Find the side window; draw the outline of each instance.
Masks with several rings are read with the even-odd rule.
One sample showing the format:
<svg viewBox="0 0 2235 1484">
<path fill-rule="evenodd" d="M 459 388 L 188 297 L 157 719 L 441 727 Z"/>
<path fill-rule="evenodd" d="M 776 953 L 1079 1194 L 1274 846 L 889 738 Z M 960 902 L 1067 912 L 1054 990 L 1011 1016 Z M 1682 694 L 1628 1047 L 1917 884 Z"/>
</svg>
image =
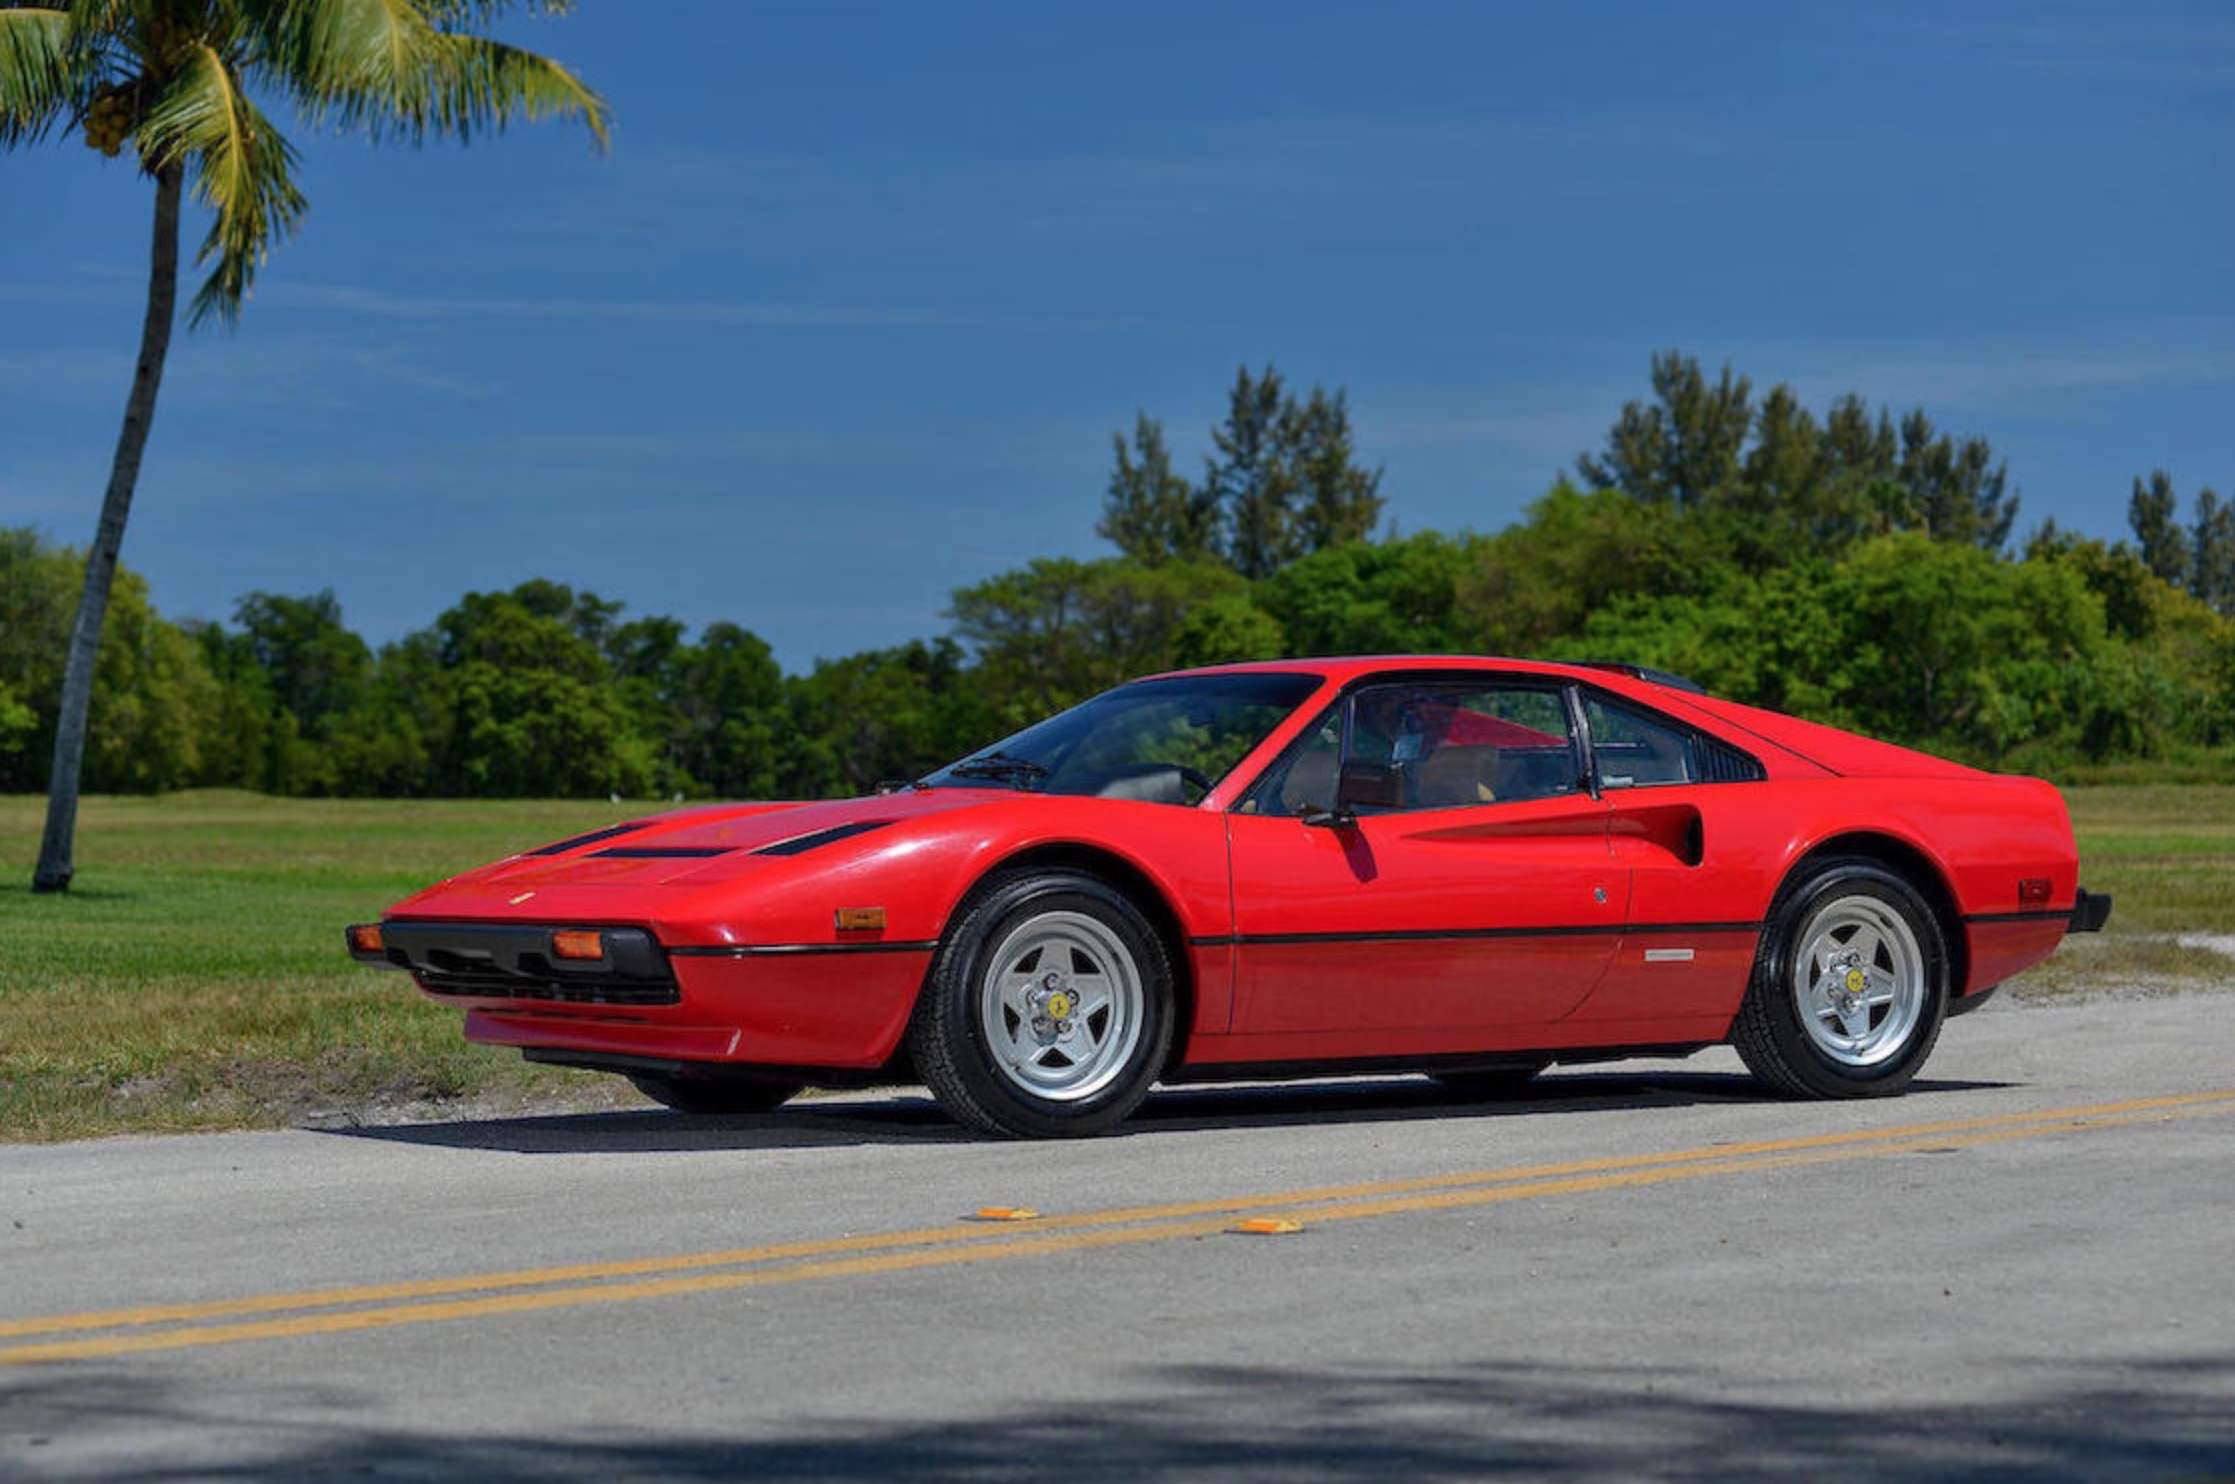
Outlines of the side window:
<svg viewBox="0 0 2235 1484">
<path fill-rule="evenodd" d="M 1329 810 L 1333 806 L 1340 748 L 1342 707 L 1338 706 L 1319 722 L 1301 743 L 1273 768 L 1242 805 L 1241 812 L 1293 817 L 1317 810 Z"/>
<path fill-rule="evenodd" d="M 1359 692 L 1352 727 L 1351 760 L 1387 765 L 1394 773 L 1399 810 L 1420 810 L 1526 800 L 1573 793 L 1579 786 L 1565 701 L 1557 688 L 1444 684 L 1376 686 Z"/>
<path fill-rule="evenodd" d="M 1695 737 L 1691 732 L 1661 722 L 1626 706 L 1586 695 L 1585 710 L 1596 768 L 1602 787 L 1610 789 L 1697 781 L 1699 776 L 1695 754 Z"/>
</svg>

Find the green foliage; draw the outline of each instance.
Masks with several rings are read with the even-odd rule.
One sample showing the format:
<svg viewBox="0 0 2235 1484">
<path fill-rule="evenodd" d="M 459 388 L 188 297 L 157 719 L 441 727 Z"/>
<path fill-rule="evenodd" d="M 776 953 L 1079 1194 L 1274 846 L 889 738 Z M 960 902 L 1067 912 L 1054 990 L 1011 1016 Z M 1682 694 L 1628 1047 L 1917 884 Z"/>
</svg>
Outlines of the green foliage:
<svg viewBox="0 0 2235 1484">
<path fill-rule="evenodd" d="M 1617 481 L 1590 491 L 1559 481 L 1503 531 L 1368 539 L 1379 483 L 1357 467 L 1341 393 L 1291 397 L 1275 372 L 1239 375 L 1202 485 L 1175 476 L 1160 426 L 1144 416 L 1119 446 L 1101 526 L 1125 556 L 1041 559 L 955 591 L 950 635 L 829 659 L 787 677 L 762 639 L 726 620 L 700 630 L 550 580 L 465 595 L 424 629 L 374 652 L 348 628 L 334 595 L 247 594 L 227 625 L 171 626 L 149 608 L 144 582 L 123 571 L 97 671 L 90 786 L 107 791 L 238 785 L 285 795 L 822 797 L 917 777 L 1008 732 L 1132 677 L 1180 667 L 1311 654 L 1472 652 L 1633 661 L 1691 676 L 1718 693 L 1987 765 L 2075 776 L 2217 776 L 2235 748 L 2234 510 L 2203 490 L 2184 530 L 2169 477 L 2137 484 L 2137 548 L 2040 527 L 2014 560 L 1992 536 L 2012 508 L 1986 449 L 1841 397 L 1818 420 L 1781 386 L 1756 402 L 1746 379 L 1666 356 L 1655 361 L 1656 404 L 1630 407 L 1585 472 Z M 0 791 L 41 787 L 52 746 L 54 697 L 82 556 L 0 530 Z M 1235 568 L 1236 512 L 1268 500 L 1283 513 L 1250 561 L 1271 566 L 1254 580 Z"/>
<path fill-rule="evenodd" d="M 1466 645 L 1466 628 L 1460 617 L 1459 585 L 1473 569 L 1485 541 L 1427 532 L 1382 543 L 1356 541 L 1329 547 L 1294 562 L 1259 585 L 1254 600 L 1280 627 L 1286 653 L 1323 655 L 1446 651 Z"/>
<path fill-rule="evenodd" d="M 95 668 L 93 710 L 84 774 L 88 790 L 136 791 L 184 787 L 198 780 L 223 697 L 194 640 L 154 612 L 143 578 L 120 570 L 113 587 L 107 628 Z M 45 545 L 31 531 L 0 531 L 0 683 L 33 712 L 31 728 L 15 727 L 16 747 L 0 751 L 0 792 L 42 788 L 53 745 L 62 666 L 82 573 L 82 554 Z"/>
<path fill-rule="evenodd" d="M 1246 366 L 1238 369 L 1224 420 L 1210 431 L 1214 450 L 1199 486 L 1174 473 L 1161 424 L 1139 413 L 1130 446 L 1122 435 L 1113 435 L 1115 459 L 1097 532 L 1142 566 L 1220 558 L 1247 578 L 1267 577 L 1300 556 L 1370 536 L 1382 512 L 1381 472 L 1358 465 L 1345 393 L 1316 387 L 1300 402 L 1271 365 L 1254 377 Z"/>
<path fill-rule="evenodd" d="M 1174 472 L 1161 423 L 1142 413 L 1137 415 L 1130 449 L 1123 435 L 1113 434 L 1114 463 L 1098 533 L 1125 554 L 1149 566 L 1168 560 L 1195 561 L 1215 556 L 1223 543 L 1216 490 L 1196 487 Z"/>
<path fill-rule="evenodd" d="M 1589 487 L 1618 489 L 1644 504 L 1719 516 L 1737 554 L 1755 569 L 1778 564 L 1798 549 L 1826 555 L 1858 539 L 1897 530 L 1918 530 L 1938 539 L 2000 551 L 2008 542 L 2020 501 L 1986 440 L 1943 434 L 1920 408 L 1895 421 L 1884 409 L 1873 419 L 1859 396 L 1835 399 L 1820 427 L 1787 386 L 1777 386 L 1756 406 L 1750 381 L 1726 368 L 1710 383 L 1696 359 L 1668 350 L 1651 358 L 1652 402 L 1628 402 L 1607 435 L 1602 454 L 1580 456 L 1576 473 Z"/>
<path fill-rule="evenodd" d="M 2191 567 L 2188 535 L 2177 522 L 2177 499 L 2171 477 L 2165 470 L 2155 470 L 2146 483 L 2139 475 L 2133 481 L 2127 517 L 2138 543 L 2141 560 L 2150 572 L 2162 581 L 2176 584 L 2186 582 Z"/>
<path fill-rule="evenodd" d="M 603 101 L 556 61 L 458 29 L 488 23 L 520 5 L 449 0 L 294 0 L 148 0 L 128 5 L 105 0 L 30 6 L 0 3 L 0 149 L 75 127 L 107 156 L 128 149 L 149 174 L 184 170 L 194 197 L 212 216 L 198 259 L 212 269 L 193 302 L 192 317 L 236 318 L 262 260 L 299 222 L 309 203 L 293 180 L 298 153 L 254 99 L 261 94 L 293 105 L 313 120 L 417 144 L 430 136 L 466 140 L 521 119 L 579 117 L 602 147 L 608 118 Z M 554 13 L 567 7 L 544 0 L 528 7 Z"/>
<path fill-rule="evenodd" d="M 1092 562 L 1053 557 L 957 591 L 951 607 L 958 637 L 976 652 L 979 681 L 996 700 L 990 711 L 1004 730 L 1013 729 L 1141 673 L 1167 668 L 1175 662 L 1181 633 L 1199 607 L 1246 593 L 1246 584 L 1234 572 L 1214 563 L 1173 561 L 1152 567 L 1126 558 Z"/>
</svg>

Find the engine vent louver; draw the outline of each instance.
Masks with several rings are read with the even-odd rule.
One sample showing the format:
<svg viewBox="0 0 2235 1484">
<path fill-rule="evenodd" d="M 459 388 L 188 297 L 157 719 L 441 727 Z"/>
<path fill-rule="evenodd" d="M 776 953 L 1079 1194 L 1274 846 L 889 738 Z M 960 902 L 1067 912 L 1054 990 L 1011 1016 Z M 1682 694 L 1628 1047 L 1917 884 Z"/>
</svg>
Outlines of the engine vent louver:
<svg viewBox="0 0 2235 1484">
<path fill-rule="evenodd" d="M 1765 775 L 1762 765 L 1751 756 L 1714 738 L 1702 736 L 1697 741 L 1696 755 L 1701 781 L 1711 783 L 1760 781 Z"/>
<path fill-rule="evenodd" d="M 885 827 L 893 822 L 888 820 L 851 822 L 796 837 L 759 848 L 753 854 L 767 856 L 786 856 L 797 855 L 822 846 Z"/>
</svg>

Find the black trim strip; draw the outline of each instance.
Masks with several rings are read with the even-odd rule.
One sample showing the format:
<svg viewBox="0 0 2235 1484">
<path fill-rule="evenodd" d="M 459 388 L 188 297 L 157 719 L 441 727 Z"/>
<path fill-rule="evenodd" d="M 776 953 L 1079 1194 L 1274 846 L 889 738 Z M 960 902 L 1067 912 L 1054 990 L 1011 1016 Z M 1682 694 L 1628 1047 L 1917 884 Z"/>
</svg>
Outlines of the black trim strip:
<svg viewBox="0 0 2235 1484">
<path fill-rule="evenodd" d="M 2033 910 L 2005 913 L 1967 914 L 1962 920 L 1967 924 L 1990 924 L 2035 921 L 2066 920 L 2071 919 L 2073 908 L 2058 910 Z"/>
<path fill-rule="evenodd" d="M 929 951 L 938 947 L 938 940 L 734 945 L 678 946 L 668 948 L 669 956 L 706 957 L 741 957 L 785 955 L 852 954 Z"/>
<path fill-rule="evenodd" d="M 729 853 L 733 847 L 659 846 L 641 846 L 637 847 L 615 847 L 594 852 L 591 858 L 671 859 L 709 858 Z"/>
<path fill-rule="evenodd" d="M 621 824 L 568 838 L 527 852 L 531 856 L 552 856 L 562 854 L 568 851 L 637 831 L 645 827 L 646 822 L 641 821 Z"/>
<path fill-rule="evenodd" d="M 1450 940 L 1676 934 L 1681 933 L 1758 933 L 1764 926 L 1763 922 L 1731 922 L 1657 923 L 1494 928 L 1402 930 L 1355 932 L 1252 934 L 1192 937 L 1191 946 Z"/>
<path fill-rule="evenodd" d="M 893 822 L 888 819 L 850 822 L 805 834 L 758 848 L 751 853 L 762 856 L 790 856 L 804 853 L 820 846 L 886 827 Z"/>
</svg>

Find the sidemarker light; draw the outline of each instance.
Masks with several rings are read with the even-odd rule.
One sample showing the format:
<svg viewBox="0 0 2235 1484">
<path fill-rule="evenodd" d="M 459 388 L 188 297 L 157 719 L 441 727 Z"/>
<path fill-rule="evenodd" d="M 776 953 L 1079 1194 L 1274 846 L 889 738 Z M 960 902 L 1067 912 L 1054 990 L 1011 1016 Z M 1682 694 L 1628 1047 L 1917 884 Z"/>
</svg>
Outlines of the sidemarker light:
<svg viewBox="0 0 2235 1484">
<path fill-rule="evenodd" d="M 882 907 L 835 908 L 835 928 L 842 932 L 883 931 L 886 926 L 886 910 Z"/>
<path fill-rule="evenodd" d="M 2018 884 L 2018 897 L 2021 904 L 2032 906 L 2046 905 L 2051 900 L 2052 884 L 2051 878 L 2022 878 Z"/>
<path fill-rule="evenodd" d="M 377 924 L 356 924 L 348 928 L 349 946 L 354 953 L 375 956 L 382 956 L 385 952 L 381 926 Z"/>
<path fill-rule="evenodd" d="M 601 932 L 593 930 L 561 930 L 553 932 L 551 940 L 554 957 L 577 961 L 604 959 L 605 953 Z"/>
</svg>

